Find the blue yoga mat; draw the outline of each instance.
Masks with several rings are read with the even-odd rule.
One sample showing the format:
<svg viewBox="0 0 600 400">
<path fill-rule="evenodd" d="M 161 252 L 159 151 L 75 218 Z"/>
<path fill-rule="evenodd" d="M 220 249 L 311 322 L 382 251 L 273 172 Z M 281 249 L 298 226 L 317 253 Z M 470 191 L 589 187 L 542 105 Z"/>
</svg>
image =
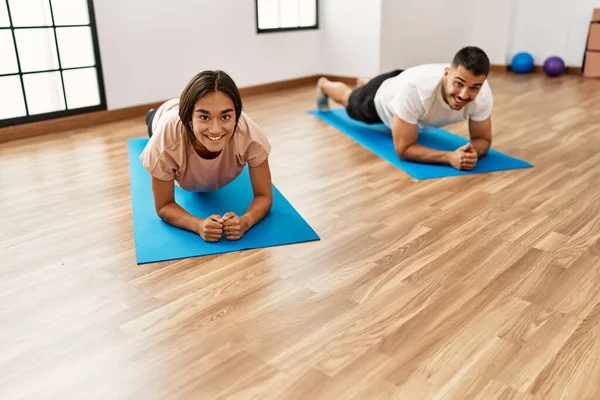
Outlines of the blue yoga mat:
<svg viewBox="0 0 600 400">
<path fill-rule="evenodd" d="M 474 169 L 470 171 L 457 170 L 450 166 L 418 163 L 400 160 L 395 152 L 390 129 L 383 124 L 368 124 L 351 119 L 344 108 L 338 108 L 328 111 L 309 110 L 309 112 L 353 139 L 371 151 L 418 180 L 454 176 L 533 167 L 530 163 L 504 154 L 493 149 L 489 150 L 485 157 L 479 159 Z M 440 128 L 435 129 L 420 129 L 419 137 L 417 142 L 421 145 L 440 150 L 451 151 L 467 143 L 467 139 Z"/>
<path fill-rule="evenodd" d="M 172 226 L 162 221 L 156 214 L 151 186 L 151 176 L 144 168 L 139 157 L 149 139 L 145 138 L 128 140 L 128 145 L 133 218 L 133 226 L 137 264 L 215 254 L 303 242 L 319 240 L 319 236 L 273 185 L 273 203 L 270 211 L 265 218 L 254 226 L 238 241 L 230 241 L 224 238 L 215 243 L 205 242 L 198 234 Z M 214 192 L 200 193 L 187 192 L 175 185 L 175 201 L 193 215 L 203 218 L 213 214 L 222 215 L 230 210 L 239 215 L 244 214 L 253 199 L 253 194 L 248 170 L 246 167 L 240 176 L 228 185 Z"/>
</svg>

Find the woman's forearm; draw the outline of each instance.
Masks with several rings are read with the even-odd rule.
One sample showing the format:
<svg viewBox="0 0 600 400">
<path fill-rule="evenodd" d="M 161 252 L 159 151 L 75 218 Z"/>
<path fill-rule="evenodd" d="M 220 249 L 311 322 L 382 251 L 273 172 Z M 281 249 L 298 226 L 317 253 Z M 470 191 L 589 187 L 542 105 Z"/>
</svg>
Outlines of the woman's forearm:
<svg viewBox="0 0 600 400">
<path fill-rule="evenodd" d="M 189 213 L 175 202 L 171 202 L 162 207 L 158 212 L 160 218 L 167 223 L 182 229 L 188 230 L 194 232 L 198 232 L 199 226 L 202 221 L 201 219 L 194 216 Z"/>
<path fill-rule="evenodd" d="M 249 229 L 265 217 L 269 211 L 272 205 L 272 198 L 265 196 L 256 196 L 253 200 L 245 214 L 240 218 L 246 222 L 247 229 Z"/>
</svg>

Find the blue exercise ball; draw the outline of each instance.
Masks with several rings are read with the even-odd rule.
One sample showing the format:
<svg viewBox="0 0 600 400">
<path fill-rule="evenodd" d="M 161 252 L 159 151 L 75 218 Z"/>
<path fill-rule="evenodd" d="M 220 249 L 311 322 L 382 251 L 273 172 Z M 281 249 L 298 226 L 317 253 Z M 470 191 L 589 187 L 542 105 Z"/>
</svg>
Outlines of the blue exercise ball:
<svg viewBox="0 0 600 400">
<path fill-rule="evenodd" d="M 543 65 L 543 69 L 546 74 L 551 77 L 555 77 L 561 75 L 566 69 L 564 61 L 560 57 L 556 56 L 551 57 L 547 58 Z"/>
<path fill-rule="evenodd" d="M 511 67 L 514 72 L 519 74 L 531 72 L 534 67 L 534 60 L 531 54 L 527 52 L 518 52 L 513 58 L 511 63 Z"/>
</svg>

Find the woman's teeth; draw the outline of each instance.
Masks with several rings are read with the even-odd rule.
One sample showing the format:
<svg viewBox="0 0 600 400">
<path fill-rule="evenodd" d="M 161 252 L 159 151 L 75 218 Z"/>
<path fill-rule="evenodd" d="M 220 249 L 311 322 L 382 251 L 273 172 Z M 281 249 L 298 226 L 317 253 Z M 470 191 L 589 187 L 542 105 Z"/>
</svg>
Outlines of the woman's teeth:
<svg viewBox="0 0 600 400">
<path fill-rule="evenodd" d="M 206 136 L 210 139 L 209 140 L 213 141 L 217 141 L 221 139 L 224 135 L 220 135 L 222 136 Z"/>
</svg>

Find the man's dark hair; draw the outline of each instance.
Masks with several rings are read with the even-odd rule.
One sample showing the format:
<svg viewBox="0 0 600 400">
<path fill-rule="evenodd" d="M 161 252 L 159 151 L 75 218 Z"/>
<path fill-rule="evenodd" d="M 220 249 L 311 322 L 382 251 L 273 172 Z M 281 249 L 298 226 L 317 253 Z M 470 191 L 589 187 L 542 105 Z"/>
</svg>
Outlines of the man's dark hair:
<svg viewBox="0 0 600 400">
<path fill-rule="evenodd" d="M 489 74 L 490 66 L 490 62 L 488 57 L 484 51 L 478 47 L 472 46 L 468 46 L 459 50 L 454 57 L 452 64 L 455 67 L 462 66 L 476 76 L 487 75 Z"/>
</svg>

